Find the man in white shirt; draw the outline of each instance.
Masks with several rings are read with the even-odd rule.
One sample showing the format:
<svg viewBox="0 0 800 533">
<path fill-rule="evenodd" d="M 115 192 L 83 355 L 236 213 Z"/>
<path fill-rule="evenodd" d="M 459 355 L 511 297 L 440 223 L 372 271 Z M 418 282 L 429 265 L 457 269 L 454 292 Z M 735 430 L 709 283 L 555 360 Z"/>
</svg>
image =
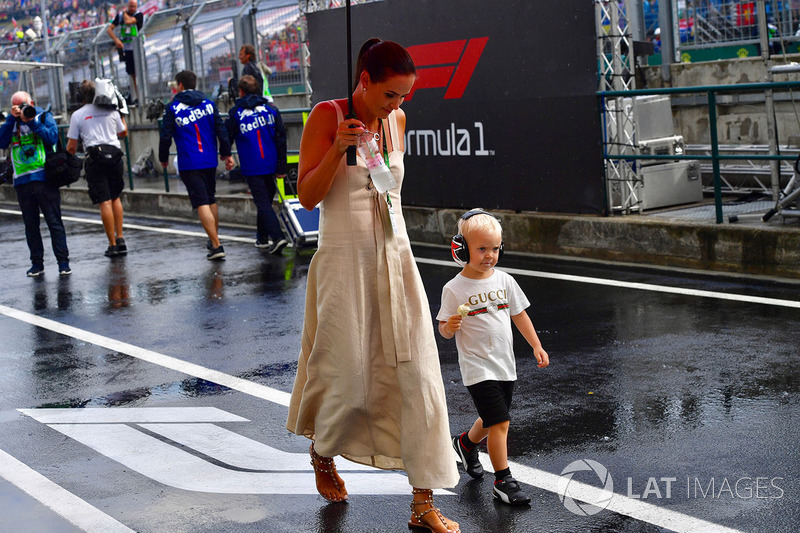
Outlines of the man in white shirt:
<svg viewBox="0 0 800 533">
<path fill-rule="evenodd" d="M 81 84 L 80 89 L 84 105 L 72 115 L 68 132 L 67 152 L 75 154 L 78 146 L 78 140 L 82 139 L 87 156 L 84 167 L 90 197 L 94 205 L 99 205 L 101 218 L 109 243 L 105 256 L 110 257 L 127 254 L 127 247 L 123 237 L 123 207 L 119 197 L 124 187 L 122 153 L 119 138 L 127 136 L 127 127 L 121 113 L 115 108 L 97 106 L 93 102 L 95 95 L 95 83 L 85 79 Z"/>
</svg>

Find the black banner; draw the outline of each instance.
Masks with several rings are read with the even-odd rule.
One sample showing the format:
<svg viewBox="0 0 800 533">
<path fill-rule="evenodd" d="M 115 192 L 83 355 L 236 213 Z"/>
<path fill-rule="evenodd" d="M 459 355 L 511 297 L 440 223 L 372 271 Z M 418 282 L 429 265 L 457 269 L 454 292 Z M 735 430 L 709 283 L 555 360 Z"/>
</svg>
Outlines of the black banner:
<svg viewBox="0 0 800 533">
<path fill-rule="evenodd" d="M 419 72 L 414 90 L 402 107 L 407 115 L 403 201 L 406 205 L 601 214 L 603 207 L 603 163 L 597 98 L 597 49 L 592 5 L 582 0 L 539 2 L 525 0 L 387 0 L 351 6 L 353 62 L 362 42 L 371 37 L 396 41 L 408 48 Z M 346 74 L 346 24 L 344 8 L 308 14 L 314 102 L 346 96 L 352 82 Z"/>
</svg>

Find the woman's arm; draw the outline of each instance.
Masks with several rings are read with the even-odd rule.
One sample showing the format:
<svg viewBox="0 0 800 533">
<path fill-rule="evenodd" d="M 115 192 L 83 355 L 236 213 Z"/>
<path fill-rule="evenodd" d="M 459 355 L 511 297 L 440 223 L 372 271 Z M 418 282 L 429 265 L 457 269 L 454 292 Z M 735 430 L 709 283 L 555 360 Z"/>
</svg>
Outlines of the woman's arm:
<svg viewBox="0 0 800 533">
<path fill-rule="evenodd" d="M 306 209 L 311 210 L 326 196 L 332 184 L 336 172 L 348 146 L 357 146 L 358 136 L 364 131 L 363 124 L 356 119 L 345 120 L 337 126 L 336 112 L 332 104 L 324 102 L 315 106 L 308 118 L 302 134 L 298 170 L 298 196 L 301 203 Z M 348 128 L 351 124 L 357 127 Z"/>
</svg>

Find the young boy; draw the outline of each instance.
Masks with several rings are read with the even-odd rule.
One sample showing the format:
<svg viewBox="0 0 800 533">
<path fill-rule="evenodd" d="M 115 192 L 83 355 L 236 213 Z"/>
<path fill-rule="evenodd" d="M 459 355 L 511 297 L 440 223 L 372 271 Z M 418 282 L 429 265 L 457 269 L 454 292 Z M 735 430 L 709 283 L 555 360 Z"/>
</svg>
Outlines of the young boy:
<svg viewBox="0 0 800 533">
<path fill-rule="evenodd" d="M 507 458 L 507 438 L 510 420 L 509 413 L 516 374 L 511 320 L 530 345 L 540 368 L 548 367 L 549 359 L 525 310 L 531 304 L 511 275 L 493 268 L 503 253 L 502 230 L 499 222 L 494 216 L 480 209 L 474 209 L 462 215 L 458 223 L 458 233 L 453 239 L 452 249 L 453 259 L 464 269 L 444 286 L 440 310 L 437 316 L 441 335 L 449 339 L 455 336 L 462 378 L 480 415 L 470 430 L 453 438 L 453 445 L 467 473 L 477 479 L 484 475 L 478 456 L 478 443 L 488 436 L 487 445 L 490 459 L 495 470 L 493 496 L 510 505 L 528 504 L 531 500 L 511 474 Z"/>
</svg>

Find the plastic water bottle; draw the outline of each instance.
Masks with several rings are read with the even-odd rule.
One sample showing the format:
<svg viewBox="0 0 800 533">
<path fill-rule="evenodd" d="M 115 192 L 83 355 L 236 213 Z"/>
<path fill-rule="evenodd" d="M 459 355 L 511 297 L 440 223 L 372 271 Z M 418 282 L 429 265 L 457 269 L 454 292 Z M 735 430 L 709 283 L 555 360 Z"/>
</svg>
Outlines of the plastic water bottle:
<svg viewBox="0 0 800 533">
<path fill-rule="evenodd" d="M 358 146 L 359 153 L 364 158 L 375 188 L 379 193 L 383 194 L 396 187 L 397 184 L 390 170 L 385 164 L 382 153 L 374 137 L 370 135 L 369 137 L 363 136 Z"/>
</svg>

